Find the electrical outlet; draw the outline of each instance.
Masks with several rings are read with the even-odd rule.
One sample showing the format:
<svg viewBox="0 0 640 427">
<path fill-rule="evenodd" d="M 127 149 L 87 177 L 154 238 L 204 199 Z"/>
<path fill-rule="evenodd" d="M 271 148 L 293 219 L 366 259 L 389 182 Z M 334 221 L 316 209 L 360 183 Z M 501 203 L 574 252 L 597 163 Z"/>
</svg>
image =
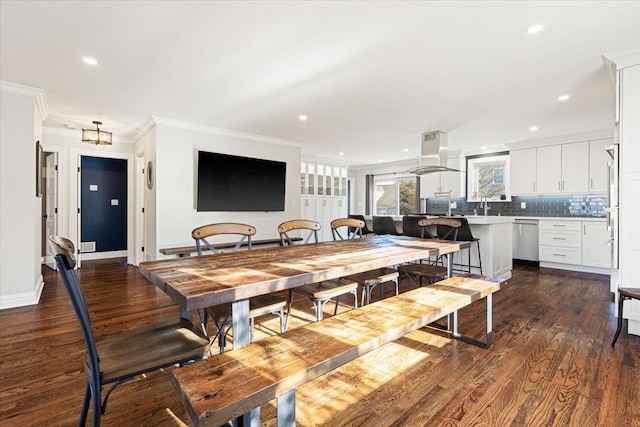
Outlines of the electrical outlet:
<svg viewBox="0 0 640 427">
<path fill-rule="evenodd" d="M 521 209 L 526 209 L 526 202 L 521 202 L 521 203 L 520 205 Z"/>
<path fill-rule="evenodd" d="M 453 209 L 457 209 L 457 202 L 453 201 L 455 202 L 451 202 L 450 206 L 452 210 Z"/>
</svg>

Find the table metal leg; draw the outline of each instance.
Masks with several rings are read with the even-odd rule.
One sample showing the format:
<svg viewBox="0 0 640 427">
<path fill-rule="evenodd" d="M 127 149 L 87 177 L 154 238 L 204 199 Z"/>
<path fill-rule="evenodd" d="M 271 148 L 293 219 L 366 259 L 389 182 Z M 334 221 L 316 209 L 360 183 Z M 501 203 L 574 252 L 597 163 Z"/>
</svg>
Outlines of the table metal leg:
<svg viewBox="0 0 640 427">
<path fill-rule="evenodd" d="M 189 322 L 193 322 L 193 312 L 189 310 L 184 309 L 181 307 L 179 312 L 180 318 L 182 318 L 191 321 Z"/>
<path fill-rule="evenodd" d="M 295 414 L 295 389 L 282 395 L 277 398 L 277 427 L 293 427 L 296 425 Z"/>
<path fill-rule="evenodd" d="M 236 349 L 246 346 L 250 344 L 250 334 L 249 307 L 249 299 L 244 299 L 232 303 L 232 316 L 233 346 Z M 236 425 L 244 427 L 256 427 L 260 426 L 260 408 L 258 407 L 244 414 L 236 419 Z"/>
<path fill-rule="evenodd" d="M 453 254 L 451 253 L 446 255 L 447 259 L 447 278 L 448 278 L 452 277 L 453 261 Z"/>
<path fill-rule="evenodd" d="M 457 327 L 457 310 L 453 314 L 453 319 L 452 336 L 455 338 L 480 347 L 487 349 L 491 346 L 492 340 L 492 294 L 488 294 L 486 298 L 487 309 L 486 310 L 486 322 L 487 320 L 486 329 L 486 341 L 484 342 L 465 336 L 459 333 Z"/>
</svg>

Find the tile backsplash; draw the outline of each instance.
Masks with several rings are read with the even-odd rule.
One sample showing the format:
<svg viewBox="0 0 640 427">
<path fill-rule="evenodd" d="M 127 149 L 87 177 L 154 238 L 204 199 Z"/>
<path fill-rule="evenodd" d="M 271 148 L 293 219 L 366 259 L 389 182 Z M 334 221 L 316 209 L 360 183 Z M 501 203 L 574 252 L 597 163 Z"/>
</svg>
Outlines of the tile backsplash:
<svg viewBox="0 0 640 427">
<path fill-rule="evenodd" d="M 602 194 L 560 194 L 553 195 L 513 196 L 511 202 L 489 202 L 489 215 L 552 217 L 605 217 L 606 195 Z M 452 209 L 452 215 L 473 215 L 475 208 L 480 216 L 484 213 L 478 202 L 467 202 L 465 198 L 452 198 L 451 202 L 456 202 L 457 208 Z M 447 198 L 428 198 L 426 202 L 426 213 L 432 215 L 447 213 Z M 526 204 L 526 208 L 521 208 L 522 201 Z"/>
</svg>

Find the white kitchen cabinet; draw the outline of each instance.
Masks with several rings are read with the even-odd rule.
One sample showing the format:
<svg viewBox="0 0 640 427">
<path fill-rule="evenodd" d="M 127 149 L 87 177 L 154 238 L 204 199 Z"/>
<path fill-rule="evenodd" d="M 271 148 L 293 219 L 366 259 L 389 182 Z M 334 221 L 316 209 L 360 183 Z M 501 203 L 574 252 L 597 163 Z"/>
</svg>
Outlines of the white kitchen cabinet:
<svg viewBox="0 0 640 427">
<path fill-rule="evenodd" d="M 306 197 L 302 196 L 301 199 L 301 219 L 315 220 L 315 204 L 316 200 L 315 197 Z"/>
<path fill-rule="evenodd" d="M 532 194 L 537 192 L 536 183 L 536 155 L 537 157 L 536 148 L 513 150 L 510 153 L 510 191 L 512 195 Z"/>
<path fill-rule="evenodd" d="M 315 202 L 316 202 L 315 210 L 316 212 L 315 217 L 315 221 L 320 223 L 321 229 L 318 234 L 319 241 L 327 241 L 332 240 L 330 225 L 332 219 L 332 199 L 329 197 L 318 197 Z"/>
<path fill-rule="evenodd" d="M 537 147 L 537 161 L 536 167 L 537 185 L 537 193 L 542 194 L 553 194 L 561 192 L 562 170 L 562 149 L 561 145 L 551 145 L 553 146 Z"/>
<path fill-rule="evenodd" d="M 584 193 L 589 191 L 589 141 L 561 145 L 562 150 L 562 169 L 561 192 L 570 193 Z"/>
<path fill-rule="evenodd" d="M 300 218 L 315 221 L 321 223 L 321 229 L 318 235 L 320 241 L 327 241 L 332 240 L 330 222 L 334 219 L 348 216 L 347 193 L 347 183 L 348 171 L 346 167 L 335 166 L 306 161 L 301 161 L 301 205 Z"/>
<path fill-rule="evenodd" d="M 613 144 L 613 139 L 602 139 L 589 142 L 589 192 L 606 192 L 607 188 L 607 165 L 611 158 L 604 148 Z"/>
<path fill-rule="evenodd" d="M 451 191 L 451 197 L 461 197 L 462 193 L 461 188 L 461 176 L 465 175 L 460 172 L 454 172 L 448 171 L 446 172 L 442 172 L 426 174 L 420 177 L 420 198 L 433 198 L 436 192 L 442 192 Z M 447 160 L 447 167 L 459 170 L 461 170 L 461 159 L 459 158 L 452 158 Z"/>
<path fill-rule="evenodd" d="M 461 186 L 461 178 L 465 174 L 459 172 L 446 171 L 448 172 L 440 172 L 440 181 L 441 191 L 451 191 L 451 197 L 462 197 Z M 454 169 L 461 170 L 461 158 L 452 158 L 447 160 L 447 167 Z"/>
<path fill-rule="evenodd" d="M 608 230 L 605 222 L 585 222 L 582 222 L 582 264 L 588 266 L 607 268 L 611 268 L 611 260 L 610 231 Z"/>
</svg>

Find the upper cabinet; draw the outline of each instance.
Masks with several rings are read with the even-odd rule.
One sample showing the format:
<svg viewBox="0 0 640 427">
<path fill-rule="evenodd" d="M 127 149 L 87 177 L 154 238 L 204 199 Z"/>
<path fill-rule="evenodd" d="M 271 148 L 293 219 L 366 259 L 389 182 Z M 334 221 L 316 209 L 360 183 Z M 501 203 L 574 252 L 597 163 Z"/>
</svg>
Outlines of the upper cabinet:
<svg viewBox="0 0 640 427">
<path fill-rule="evenodd" d="M 512 195 L 574 193 L 601 192 L 606 191 L 607 155 L 604 147 L 613 141 L 610 139 L 596 140 L 511 150 L 511 172 L 510 177 Z"/>
<path fill-rule="evenodd" d="M 301 164 L 301 176 L 300 180 L 301 195 L 306 196 L 328 196 L 347 197 L 347 168 L 302 161 Z"/>
<path fill-rule="evenodd" d="M 511 194 L 518 195 L 537 193 L 536 170 L 536 148 L 528 148 L 526 149 L 512 150 L 510 153 L 510 177 L 511 183 L 510 188 Z"/>
<path fill-rule="evenodd" d="M 422 175 L 420 178 L 420 198 L 433 198 L 435 193 L 451 191 L 451 197 L 460 197 L 462 193 L 461 190 L 461 185 L 463 173 L 447 171 L 445 172 L 439 172 Z M 461 159 L 457 156 L 456 158 L 447 159 L 447 167 L 459 170 L 461 170 Z"/>
<path fill-rule="evenodd" d="M 589 192 L 606 192 L 607 188 L 607 180 L 608 162 L 611 161 L 611 157 L 606 153 L 606 147 L 613 144 L 613 138 L 609 139 L 605 139 L 590 141 L 589 166 L 589 172 L 590 176 L 589 187 Z"/>
</svg>

